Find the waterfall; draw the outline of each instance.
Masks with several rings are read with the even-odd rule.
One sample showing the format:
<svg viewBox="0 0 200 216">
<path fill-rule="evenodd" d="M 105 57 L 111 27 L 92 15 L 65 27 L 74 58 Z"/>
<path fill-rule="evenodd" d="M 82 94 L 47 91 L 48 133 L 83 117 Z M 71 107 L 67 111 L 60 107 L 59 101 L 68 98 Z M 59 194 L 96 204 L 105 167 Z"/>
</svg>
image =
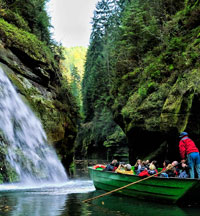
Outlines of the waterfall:
<svg viewBox="0 0 200 216">
<path fill-rule="evenodd" d="M 6 159 L 17 174 L 20 182 L 25 184 L 52 183 L 61 183 L 67 181 L 67 176 L 65 172 L 64 168 L 58 158 L 53 148 L 48 144 L 46 135 L 42 126 L 40 122 L 28 106 L 24 103 L 7 77 L 2 69 L 0 67 L 0 131 L 3 137 L 6 142 L 0 142 L 0 148 L 6 148 Z"/>
</svg>

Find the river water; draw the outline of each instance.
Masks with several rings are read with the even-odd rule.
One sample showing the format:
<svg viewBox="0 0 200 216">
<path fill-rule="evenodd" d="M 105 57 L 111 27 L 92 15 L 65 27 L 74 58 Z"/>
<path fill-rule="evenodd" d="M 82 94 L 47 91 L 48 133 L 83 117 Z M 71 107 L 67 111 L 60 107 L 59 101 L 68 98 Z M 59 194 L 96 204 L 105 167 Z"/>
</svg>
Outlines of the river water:
<svg viewBox="0 0 200 216">
<path fill-rule="evenodd" d="M 91 197 L 96 196 L 106 192 L 99 190 L 95 191 L 92 181 L 91 182 L 87 176 L 83 178 L 76 178 L 72 180 L 68 180 L 65 185 L 59 185 L 52 187 L 34 188 L 27 188 L 20 185 L 1 185 L 0 190 L 0 215 L 3 216 L 103 216 L 145 216 L 184 216 L 188 215 L 195 216 L 200 215 L 200 206 L 189 206 L 180 207 L 176 205 L 166 205 L 142 201 L 124 196 L 114 194 L 102 197 L 89 203 L 83 203 L 82 201 Z"/>
<path fill-rule="evenodd" d="M 0 216 L 103 216 L 127 216 L 131 215 L 140 216 L 154 216 L 181 216 L 190 215 L 195 216 L 200 214 L 200 206 L 186 206 L 182 207 L 156 204 L 113 194 L 93 201 L 90 203 L 83 203 L 82 201 L 105 192 L 101 191 L 96 191 L 88 176 L 80 177 L 69 179 L 65 173 L 64 169 L 53 148 L 48 144 L 46 136 L 41 124 L 33 113 L 23 102 L 1 68 L 0 69 L 0 131 L 4 138 L 5 142 L 0 142 L 0 148 L 7 150 L 6 159 L 19 177 L 17 184 L 0 184 Z"/>
</svg>

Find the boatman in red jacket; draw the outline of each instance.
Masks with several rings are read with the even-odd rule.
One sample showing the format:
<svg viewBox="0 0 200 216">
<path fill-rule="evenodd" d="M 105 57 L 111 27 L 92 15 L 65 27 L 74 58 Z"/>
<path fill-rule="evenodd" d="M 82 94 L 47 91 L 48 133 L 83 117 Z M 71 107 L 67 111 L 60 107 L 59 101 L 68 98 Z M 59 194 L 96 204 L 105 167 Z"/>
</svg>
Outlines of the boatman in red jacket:
<svg viewBox="0 0 200 216">
<path fill-rule="evenodd" d="M 179 137 L 181 138 L 181 139 L 179 143 L 179 149 L 182 160 L 182 162 L 185 162 L 186 158 L 187 157 L 189 168 L 190 178 L 194 178 L 195 176 L 194 172 L 194 168 L 195 166 L 198 176 L 199 180 L 200 178 L 200 156 L 199 151 L 194 142 L 188 137 L 188 133 L 186 132 L 181 132 Z"/>
</svg>

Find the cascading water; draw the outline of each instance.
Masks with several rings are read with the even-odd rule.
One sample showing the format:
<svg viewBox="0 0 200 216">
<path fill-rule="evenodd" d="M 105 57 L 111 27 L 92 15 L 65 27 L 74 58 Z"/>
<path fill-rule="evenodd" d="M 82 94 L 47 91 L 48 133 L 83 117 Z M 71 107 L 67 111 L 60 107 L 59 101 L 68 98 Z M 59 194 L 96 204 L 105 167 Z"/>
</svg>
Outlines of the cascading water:
<svg viewBox="0 0 200 216">
<path fill-rule="evenodd" d="M 63 183 L 67 180 L 67 176 L 64 169 L 55 152 L 53 148 L 48 145 L 46 135 L 39 120 L 36 117 L 30 109 L 22 100 L 9 80 L 2 69 L 0 67 L 0 130 L 7 144 L 0 142 L 0 145 L 5 145 L 1 147 L 7 148 L 6 158 L 10 165 L 15 170 L 19 177 L 19 181 L 24 184 L 28 184 L 55 183 Z"/>
</svg>

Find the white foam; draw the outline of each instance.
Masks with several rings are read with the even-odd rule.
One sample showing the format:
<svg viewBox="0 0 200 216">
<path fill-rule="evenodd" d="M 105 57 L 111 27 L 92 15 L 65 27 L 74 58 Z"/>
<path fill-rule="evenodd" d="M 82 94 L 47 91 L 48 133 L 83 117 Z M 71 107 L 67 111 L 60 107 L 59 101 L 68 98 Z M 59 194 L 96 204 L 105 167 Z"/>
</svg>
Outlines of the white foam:
<svg viewBox="0 0 200 216">
<path fill-rule="evenodd" d="M 91 192 L 95 190 L 95 188 L 92 181 L 88 180 L 71 180 L 64 183 L 57 184 L 55 183 L 51 183 L 53 184 L 48 183 L 42 184 L 39 186 L 37 184 L 29 185 L 25 185 L 20 183 L 14 184 L 4 184 L 0 185 L 0 191 L 9 192 L 26 191 L 30 193 L 39 194 L 57 195 L 61 195 L 77 193 L 86 193 Z"/>
<path fill-rule="evenodd" d="M 45 182 L 54 183 L 62 183 L 67 181 L 67 176 L 64 169 L 53 148 L 48 144 L 46 135 L 44 130 L 40 122 L 36 117 L 29 107 L 24 103 L 7 77 L 0 67 L 0 130 L 4 137 L 6 143 L 0 141 L 0 146 L 7 150 L 6 157 L 7 160 L 19 176 L 19 181 L 26 185 L 35 185 L 33 184 L 42 185 L 47 183 Z M 10 187 L 15 188 L 19 186 L 14 185 Z"/>
</svg>

